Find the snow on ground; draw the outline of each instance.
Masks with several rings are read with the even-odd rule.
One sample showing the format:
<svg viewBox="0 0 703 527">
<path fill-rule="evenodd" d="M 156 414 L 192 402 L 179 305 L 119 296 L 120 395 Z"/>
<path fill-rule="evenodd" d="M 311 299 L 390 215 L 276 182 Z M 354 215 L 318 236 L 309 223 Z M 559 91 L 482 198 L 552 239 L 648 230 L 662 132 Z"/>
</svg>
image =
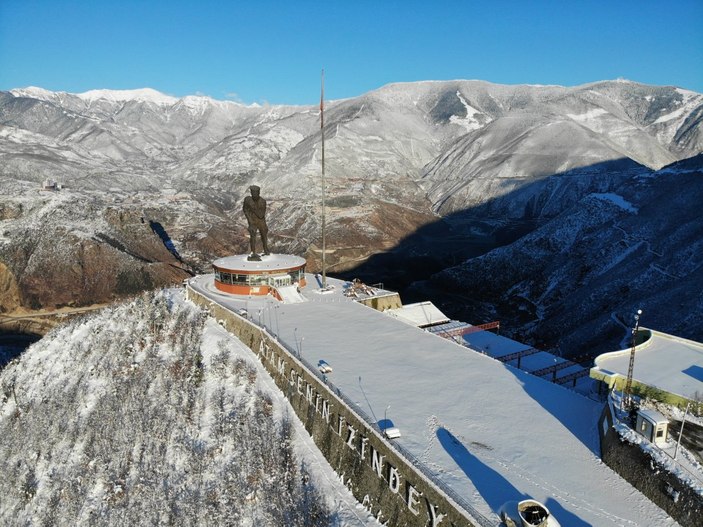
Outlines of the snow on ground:
<svg viewBox="0 0 703 527">
<path fill-rule="evenodd" d="M 87 101 L 94 101 L 102 99 L 113 102 L 134 101 L 149 102 L 161 105 L 171 105 L 177 102 L 178 98 L 164 94 L 156 90 L 149 88 L 141 88 L 143 89 L 123 90 L 114 90 L 104 89 L 90 90 L 82 93 L 74 94 L 78 97 Z"/>
<path fill-rule="evenodd" d="M 310 276 L 304 292 L 309 302 L 287 305 L 268 298 L 237 298 L 217 292 L 212 286 L 212 274 L 191 280 L 192 286 L 226 306 L 247 309 L 252 321 L 265 327 L 312 365 L 324 359 L 333 369 L 329 379 L 372 420 L 400 428 L 402 438 L 395 440 L 428 467 L 443 485 L 447 485 L 487 517 L 497 518 L 496 513 L 505 502 L 529 496 L 545 503 L 564 527 L 635 525 L 673 526 L 677 523 L 603 463 L 599 457 L 597 422 L 603 406 L 568 390 L 515 369 L 442 338 L 413 327 L 345 298 L 340 292 L 344 283 L 327 279 L 337 287 L 332 295 L 315 294 L 315 279 Z"/>
<path fill-rule="evenodd" d="M 602 108 L 594 108 L 589 110 L 584 113 L 578 114 L 573 114 L 567 113 L 566 115 L 570 118 L 578 122 L 587 122 L 598 118 L 604 115 L 608 114 L 608 112 Z"/>
<path fill-rule="evenodd" d="M 614 193 L 593 193 L 588 196 L 601 200 L 608 201 L 629 212 L 636 214 L 639 210 L 629 202 L 619 195 Z"/>
<path fill-rule="evenodd" d="M 234 355 L 256 365 L 258 376 L 257 386 L 273 397 L 275 410 L 279 416 L 285 415 L 290 418 L 294 425 L 295 434 L 294 445 L 295 451 L 305 465 L 313 480 L 319 487 L 330 508 L 337 516 L 340 526 L 376 526 L 380 525 L 359 503 L 334 471 L 318 448 L 300 420 L 298 419 L 284 394 L 276 385 L 253 351 L 211 319 L 205 328 L 204 337 L 205 348 L 214 349 L 220 340 L 226 339 L 233 344 Z"/>
<path fill-rule="evenodd" d="M 637 445 L 646 452 L 662 467 L 667 471 L 677 476 L 680 481 L 684 482 L 699 495 L 703 496 L 703 467 L 685 447 L 677 446 L 678 437 L 673 437 L 670 431 L 665 445 L 655 445 L 640 434 L 635 431 L 623 421 L 627 418 L 627 411 L 621 410 L 622 404 L 622 394 L 613 390 L 609 396 L 608 401 L 611 408 L 611 413 L 615 419 L 615 427 L 619 434 L 630 443 Z"/>
<path fill-rule="evenodd" d="M 310 525 L 318 527 L 378 525 L 355 500 L 328 466 L 279 390 L 250 351 L 184 298 L 182 291 L 173 290 L 139 296 L 130 303 L 113 306 L 54 330 L 0 372 L 0 524 L 4 526 L 37 525 L 236 525 L 241 527 Z"/>
<path fill-rule="evenodd" d="M 459 90 L 457 90 L 456 94 L 466 111 L 466 116 L 460 117 L 453 114 L 450 118 L 450 122 L 461 126 L 465 128 L 468 133 L 483 127 L 486 123 L 493 120 L 484 116 L 485 122 L 483 123 L 475 117 L 478 116 L 483 116 L 482 112 L 472 107 L 464 98 Z"/>
</svg>

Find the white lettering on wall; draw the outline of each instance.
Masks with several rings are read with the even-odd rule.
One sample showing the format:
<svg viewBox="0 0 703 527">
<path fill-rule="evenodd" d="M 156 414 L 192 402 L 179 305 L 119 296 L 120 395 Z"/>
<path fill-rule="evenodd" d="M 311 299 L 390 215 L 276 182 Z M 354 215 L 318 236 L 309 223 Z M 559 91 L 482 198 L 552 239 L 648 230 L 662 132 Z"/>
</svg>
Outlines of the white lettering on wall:
<svg viewBox="0 0 703 527">
<path fill-rule="evenodd" d="M 316 394 L 315 403 L 315 412 L 319 414 L 321 413 L 320 407 L 320 403 L 322 399 L 322 397 L 320 394 Z"/>
<path fill-rule="evenodd" d="M 427 503 L 430 515 L 431 523 L 432 527 L 437 527 L 442 520 L 446 516 L 443 514 L 439 514 L 437 511 L 437 507 L 429 502 L 427 499 Z"/>
<path fill-rule="evenodd" d="M 400 477 L 398 472 L 396 468 L 389 464 L 389 478 L 388 482 L 389 484 L 389 488 L 392 492 L 397 494 L 399 490 L 400 486 Z"/>
<path fill-rule="evenodd" d="M 340 415 L 338 415 L 337 432 L 336 430 L 337 435 L 342 436 L 342 430 L 345 420 L 344 416 Z"/>
<path fill-rule="evenodd" d="M 336 427 L 332 427 L 333 432 L 340 436 L 347 446 L 358 454 L 362 460 L 367 459 L 368 450 L 371 450 L 371 467 L 378 477 L 385 480 L 383 469 L 387 470 L 387 481 L 389 490 L 395 494 L 400 494 L 401 482 L 402 477 L 398 469 L 385 461 L 385 456 L 375 449 L 371 441 L 375 438 L 362 435 L 357 428 L 346 422 L 345 416 L 338 413 Z M 306 381 L 303 375 L 291 368 L 289 377 L 287 381 L 291 388 L 295 387 L 299 396 L 304 396 L 310 406 L 314 406 L 315 413 L 321 415 L 328 425 L 330 424 L 332 404 L 315 389 L 316 385 Z M 271 370 L 283 376 L 287 365 L 284 359 L 284 351 L 278 356 L 265 340 L 261 340 L 259 347 L 259 352 L 270 365 Z M 405 485 L 405 504 L 410 512 L 415 515 L 420 515 L 419 506 L 422 493 L 406 480 Z M 431 527 L 438 527 L 445 517 L 429 500 L 425 498 Z M 362 506 L 371 512 L 372 502 L 370 495 L 366 494 L 362 501 Z M 351 489 L 354 486 L 351 479 L 342 474 L 342 482 Z M 380 520 L 384 516 L 380 508 L 375 515 Z M 347 431 L 346 440 L 344 436 L 345 424 Z M 339 474 L 342 460 L 340 458 L 340 467 L 336 470 Z"/>
<path fill-rule="evenodd" d="M 376 471 L 378 477 L 382 477 L 382 470 L 383 460 L 385 456 L 382 455 L 376 450 L 372 447 L 372 469 Z"/>
<path fill-rule="evenodd" d="M 408 483 L 407 486 L 407 507 L 413 514 L 418 515 L 420 511 L 416 508 L 419 503 L 419 499 L 418 499 L 421 495 L 412 485 Z"/>
<path fill-rule="evenodd" d="M 349 434 L 346 442 L 347 446 L 353 450 L 354 450 L 353 442 L 354 438 L 356 435 L 356 431 L 354 427 L 350 425 L 347 426 Z"/>
<path fill-rule="evenodd" d="M 363 461 L 365 458 L 365 454 L 367 445 L 369 440 L 368 437 L 362 437 L 361 439 L 361 443 L 360 456 Z"/>
</svg>

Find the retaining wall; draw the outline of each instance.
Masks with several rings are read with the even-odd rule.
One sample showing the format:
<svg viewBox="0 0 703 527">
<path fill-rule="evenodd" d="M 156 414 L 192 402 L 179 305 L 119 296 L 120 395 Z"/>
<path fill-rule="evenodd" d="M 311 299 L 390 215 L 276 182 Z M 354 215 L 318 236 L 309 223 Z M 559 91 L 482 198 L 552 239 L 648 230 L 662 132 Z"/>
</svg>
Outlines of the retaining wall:
<svg viewBox="0 0 703 527">
<path fill-rule="evenodd" d="M 359 302 L 367 306 L 375 309 L 379 311 L 383 311 L 387 309 L 396 309 L 402 307 L 402 303 L 398 293 L 388 293 L 382 295 L 369 297 L 360 299 Z"/>
<path fill-rule="evenodd" d="M 442 489 L 433 481 L 429 472 L 423 474 L 422 469 L 410 463 L 411 455 L 384 439 L 376 424 L 365 418 L 358 408 L 353 409 L 344 399 L 343 394 L 315 370 L 306 365 L 292 350 L 287 349 L 261 328 L 188 287 L 188 298 L 209 311 L 229 331 L 255 352 L 278 386 L 289 400 L 296 413 L 328 461 L 360 503 L 384 524 L 400 527 L 411 526 L 462 526 L 487 527 L 498 524 L 480 515 L 448 489 Z"/>
<path fill-rule="evenodd" d="M 606 405 L 599 423 L 602 459 L 611 468 L 671 516 L 684 527 L 700 527 L 703 516 L 703 498 L 690 487 L 682 483 L 675 475 L 661 467 L 655 459 L 637 445 L 629 442 L 620 435 L 614 427 L 612 411 L 610 405 Z"/>
</svg>

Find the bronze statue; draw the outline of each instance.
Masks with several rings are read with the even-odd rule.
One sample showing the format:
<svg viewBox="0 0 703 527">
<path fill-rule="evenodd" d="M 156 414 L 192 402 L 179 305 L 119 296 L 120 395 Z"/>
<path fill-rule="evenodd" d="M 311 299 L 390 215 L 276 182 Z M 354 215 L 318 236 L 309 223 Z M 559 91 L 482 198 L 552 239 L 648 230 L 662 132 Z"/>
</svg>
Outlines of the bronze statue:
<svg viewBox="0 0 703 527">
<path fill-rule="evenodd" d="M 243 203 L 243 211 L 248 223 L 248 228 L 250 236 L 250 243 L 251 253 L 247 260 L 254 261 L 259 261 L 260 257 L 256 252 L 256 233 L 259 232 L 261 237 L 264 255 L 269 255 L 267 240 L 268 227 L 265 220 L 266 208 L 266 201 L 260 197 L 260 187 L 253 185 L 249 188 L 252 196 L 246 196 Z"/>
</svg>

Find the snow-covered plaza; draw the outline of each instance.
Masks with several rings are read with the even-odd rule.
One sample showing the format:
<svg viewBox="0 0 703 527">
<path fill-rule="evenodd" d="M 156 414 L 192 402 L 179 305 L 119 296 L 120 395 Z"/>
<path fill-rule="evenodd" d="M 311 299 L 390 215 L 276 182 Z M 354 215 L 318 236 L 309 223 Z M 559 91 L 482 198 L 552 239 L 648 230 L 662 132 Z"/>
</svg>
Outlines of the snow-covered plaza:
<svg viewBox="0 0 703 527">
<path fill-rule="evenodd" d="M 213 287 L 213 274 L 190 279 L 190 287 L 233 311 L 241 313 L 276 337 L 289 349 L 313 365 L 323 361 L 330 367 L 329 378 L 351 402 L 383 428 L 396 426 L 402 436 L 393 440 L 420 461 L 441 482 L 467 501 L 484 516 L 497 519 L 497 512 L 505 502 L 531 497 L 544 503 L 563 526 L 676 525 L 675 521 L 603 463 L 599 456 L 598 419 L 602 410 L 602 404 L 408 324 L 347 298 L 343 293 L 344 282 L 328 279 L 333 291 L 320 293 L 319 280 L 310 274 L 302 293 L 306 301 L 287 305 L 268 297 L 238 297 L 220 292 Z"/>
</svg>

